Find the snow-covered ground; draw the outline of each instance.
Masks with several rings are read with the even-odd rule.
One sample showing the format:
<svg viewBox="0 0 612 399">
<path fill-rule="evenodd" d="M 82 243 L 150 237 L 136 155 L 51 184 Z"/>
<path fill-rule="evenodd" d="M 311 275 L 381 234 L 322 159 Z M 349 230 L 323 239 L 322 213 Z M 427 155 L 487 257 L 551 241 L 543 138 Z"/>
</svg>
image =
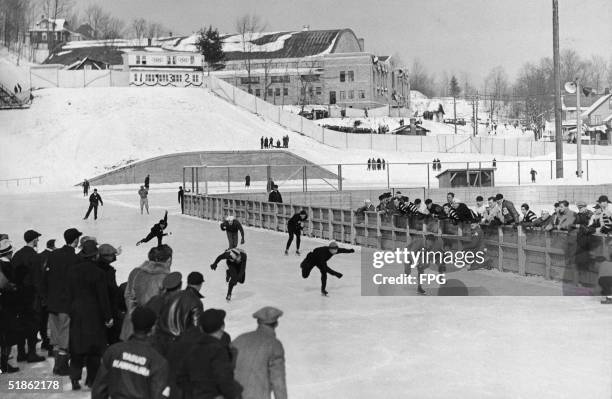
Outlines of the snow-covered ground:
<svg viewBox="0 0 612 399">
<path fill-rule="evenodd" d="M 245 285 L 237 286 L 232 303 L 225 303 L 224 270 L 211 271 L 208 265 L 227 245 L 226 237 L 217 224 L 179 215 L 174 193 L 153 188 L 150 195 L 151 216 L 140 216 L 135 192 L 101 192 L 106 202 L 97 221 L 82 221 L 87 202 L 77 190 L 60 194 L 14 195 L 3 198 L 0 216 L 2 231 L 8 233 L 19 248 L 24 229 L 34 228 L 43 234 L 42 240 L 61 237 L 63 229 L 74 226 L 88 235 L 124 248 L 116 264 L 118 282 L 125 281 L 130 271 L 145 259 L 149 247 L 134 245 L 160 217 L 164 209 L 170 209 L 169 230 L 174 234 L 166 240 L 174 249 L 172 268 L 185 276 L 196 269 L 205 275 L 203 291 L 205 308 L 221 308 L 227 311 L 226 329 L 233 337 L 255 328 L 254 311 L 267 304 L 284 310 L 277 333 L 285 348 L 289 397 L 298 399 L 361 398 L 502 399 L 531 398 L 545 399 L 574 398 L 609 399 L 612 395 L 612 343 L 609 332 L 612 327 L 612 313 L 598 302 L 598 297 L 560 297 L 561 287 L 558 283 L 506 273 L 483 271 L 449 273 L 448 277 L 466 283 L 471 293 L 509 295 L 551 295 L 547 296 L 516 296 L 436 297 L 436 287 L 426 287 L 431 297 L 401 296 L 361 297 L 360 253 L 334 256 L 329 266 L 345 274 L 341 280 L 329 278 L 330 297 L 319 296 L 319 277 L 316 271 L 307 281 L 299 275 L 299 258 L 294 255 L 283 257 L 285 234 L 247 228 L 245 249 L 249 255 Z M 51 361 L 37 364 L 18 363 L 24 370 L 13 378 L 50 376 Z M 90 392 L 84 391 L 47 395 L 48 399 L 89 398 Z M 303 252 L 326 243 L 308 238 L 303 240 Z M 394 293 L 414 294 L 414 287 L 393 289 Z M 2 398 L 21 399 L 29 396 L 3 393 Z M 64 377 L 64 389 L 69 390 L 69 379 Z"/>
</svg>

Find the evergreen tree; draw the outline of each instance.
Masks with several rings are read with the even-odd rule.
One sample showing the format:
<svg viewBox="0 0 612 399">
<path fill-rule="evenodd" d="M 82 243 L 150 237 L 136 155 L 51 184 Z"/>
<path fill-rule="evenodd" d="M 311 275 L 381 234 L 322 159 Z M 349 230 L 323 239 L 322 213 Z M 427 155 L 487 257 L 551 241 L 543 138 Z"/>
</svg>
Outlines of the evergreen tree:
<svg viewBox="0 0 612 399">
<path fill-rule="evenodd" d="M 223 51 L 223 43 L 217 29 L 210 26 L 205 30 L 200 30 L 196 43 L 196 46 L 202 55 L 203 55 L 208 67 L 208 71 L 210 72 L 210 68 L 218 64 L 224 60 L 225 55 Z"/>
<path fill-rule="evenodd" d="M 450 83 L 450 93 L 452 97 L 457 97 L 461 93 L 461 89 L 458 82 L 457 78 L 453 75 L 451 78 Z"/>
</svg>

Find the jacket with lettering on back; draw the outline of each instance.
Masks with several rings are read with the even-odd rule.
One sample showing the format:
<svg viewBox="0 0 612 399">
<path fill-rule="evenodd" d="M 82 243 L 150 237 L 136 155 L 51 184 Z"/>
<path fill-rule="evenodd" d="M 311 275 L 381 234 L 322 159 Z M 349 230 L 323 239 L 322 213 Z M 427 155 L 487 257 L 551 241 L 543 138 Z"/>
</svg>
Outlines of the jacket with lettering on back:
<svg viewBox="0 0 612 399">
<path fill-rule="evenodd" d="M 144 337 L 133 336 L 126 342 L 121 342 L 110 346 L 104 354 L 92 390 L 91 399 L 164 399 L 169 396 L 168 381 L 168 363 L 150 344 Z"/>
</svg>

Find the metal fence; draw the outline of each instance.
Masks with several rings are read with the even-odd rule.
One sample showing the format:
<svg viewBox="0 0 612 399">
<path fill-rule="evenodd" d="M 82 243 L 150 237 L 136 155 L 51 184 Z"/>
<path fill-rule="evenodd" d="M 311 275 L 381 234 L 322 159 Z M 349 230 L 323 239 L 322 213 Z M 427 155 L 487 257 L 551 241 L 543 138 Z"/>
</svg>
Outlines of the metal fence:
<svg viewBox="0 0 612 399">
<path fill-rule="evenodd" d="M 20 186 L 36 184 L 42 184 L 43 176 L 35 176 L 31 177 L 14 178 L 6 179 L 0 179 L 0 186 L 4 185 L 8 187 L 12 185 Z"/>
<path fill-rule="evenodd" d="M 426 235 L 433 235 L 443 248 L 459 250 L 471 246 L 474 240 L 470 224 L 453 224 L 447 221 L 430 218 L 422 219 L 401 215 L 384 215 L 374 212 L 357 215 L 352 210 L 329 207 L 317 207 L 295 204 L 286 204 L 211 196 L 187 194 L 185 198 L 185 214 L 219 222 L 225 215 L 234 215 L 247 225 L 275 231 L 286 231 L 287 220 L 304 208 L 310 214 L 304 232 L 307 236 L 382 249 L 391 249 L 409 247 L 415 243 L 420 244 Z M 524 230 L 520 226 L 516 228 L 508 227 L 485 228 L 481 231 L 484 236 L 482 244 L 493 267 L 501 271 L 514 272 L 524 276 L 529 275 L 541 276 L 548 279 L 592 286 L 596 285 L 597 272 L 593 268 L 578 270 L 575 265 L 576 241 L 576 232 L 547 232 L 536 230 Z M 606 236 L 595 235 L 596 245 L 591 255 L 602 255 L 606 245 L 611 244 Z"/>
</svg>

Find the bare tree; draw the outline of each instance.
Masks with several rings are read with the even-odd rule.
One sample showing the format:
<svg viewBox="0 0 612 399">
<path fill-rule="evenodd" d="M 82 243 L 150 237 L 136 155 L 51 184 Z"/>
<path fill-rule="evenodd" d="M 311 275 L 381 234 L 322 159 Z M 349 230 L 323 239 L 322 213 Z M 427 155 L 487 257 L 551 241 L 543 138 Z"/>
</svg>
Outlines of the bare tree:
<svg viewBox="0 0 612 399">
<path fill-rule="evenodd" d="M 124 21 L 118 18 L 114 17 L 110 17 L 107 24 L 104 27 L 103 25 L 102 36 L 103 39 L 114 40 L 123 37 L 123 33 L 125 29 L 125 25 Z"/>
<path fill-rule="evenodd" d="M 84 11 L 84 17 L 86 22 L 92 27 L 94 39 L 99 39 L 101 36 L 101 31 L 109 24 L 110 14 L 103 10 L 102 7 L 97 4 L 92 4 L 87 7 Z"/>
<path fill-rule="evenodd" d="M 415 59 L 409 71 L 409 77 L 411 90 L 419 91 L 423 94 L 429 97 L 433 96 L 435 92 L 435 81 L 433 77 L 428 73 L 426 68 L 419 59 Z"/>
<path fill-rule="evenodd" d="M 261 21 L 260 17 L 256 15 L 247 14 L 238 18 L 235 24 L 236 30 L 241 40 L 241 45 L 243 50 L 244 64 L 247 72 L 248 88 L 248 92 L 252 94 L 251 83 L 251 65 L 252 53 L 255 45 L 253 42 L 265 28 L 265 24 Z"/>
<path fill-rule="evenodd" d="M 594 55 L 588 60 L 584 62 L 585 75 L 585 82 L 583 82 L 583 85 L 588 85 L 594 89 L 598 92 L 605 87 L 607 82 L 608 66 L 604 58 L 600 56 Z"/>
<path fill-rule="evenodd" d="M 162 36 L 167 30 L 161 23 L 155 22 L 149 22 L 147 25 L 146 29 L 146 33 L 148 38 L 156 38 Z"/>
<path fill-rule="evenodd" d="M 140 40 L 144 37 L 147 26 L 147 21 L 143 18 L 138 18 L 133 20 L 131 24 L 131 28 L 134 34 L 134 37 L 138 40 L 140 45 Z"/>
<path fill-rule="evenodd" d="M 490 93 L 485 93 L 488 97 L 489 102 L 490 120 L 493 121 L 495 112 L 499 110 L 507 94 L 509 85 L 508 80 L 508 76 L 505 70 L 502 66 L 498 66 L 491 69 L 491 70 L 485 79 L 485 85 L 488 89 Z"/>
</svg>

